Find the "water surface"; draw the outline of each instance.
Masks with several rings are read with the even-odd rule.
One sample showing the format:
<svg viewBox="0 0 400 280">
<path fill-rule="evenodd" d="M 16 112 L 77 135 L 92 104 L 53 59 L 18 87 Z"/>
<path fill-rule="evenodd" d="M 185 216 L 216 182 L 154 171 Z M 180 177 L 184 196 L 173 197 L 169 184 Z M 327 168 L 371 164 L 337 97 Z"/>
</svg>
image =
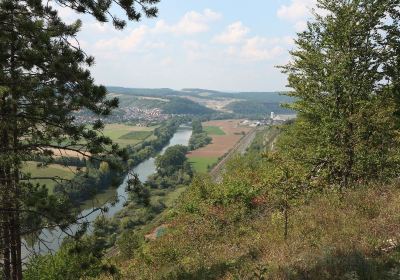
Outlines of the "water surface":
<svg viewBox="0 0 400 280">
<path fill-rule="evenodd" d="M 78 217 L 81 217 L 80 222 L 86 221 L 89 222 L 93 222 L 98 216 L 103 215 L 107 217 L 112 217 L 123 208 L 124 205 L 128 198 L 128 194 L 126 191 L 128 176 L 126 176 L 123 181 L 117 189 L 113 188 L 107 190 L 97 195 L 89 201 L 83 203 L 82 211 Z M 27 248 L 41 254 L 57 251 L 63 241 L 69 234 L 73 235 L 78 228 L 76 225 L 72 225 L 65 233 L 59 229 L 49 230 L 43 230 L 39 237 L 44 243 L 37 242 L 33 245 L 27 245 L 27 242 L 24 242 L 27 247 L 23 246 L 23 255 L 27 256 Z M 166 150 L 168 148 L 175 145 L 182 145 L 187 146 L 192 133 L 191 128 L 187 126 L 181 126 L 160 153 L 163 154 Z M 134 173 L 138 174 L 139 179 L 144 183 L 150 176 L 156 172 L 155 158 L 153 157 L 141 163 L 132 170 Z M 102 206 L 109 201 L 114 200 L 117 194 L 119 200 L 117 203 L 113 204 L 108 203 L 108 211 L 105 213 L 98 211 L 93 212 L 96 207 Z"/>
</svg>

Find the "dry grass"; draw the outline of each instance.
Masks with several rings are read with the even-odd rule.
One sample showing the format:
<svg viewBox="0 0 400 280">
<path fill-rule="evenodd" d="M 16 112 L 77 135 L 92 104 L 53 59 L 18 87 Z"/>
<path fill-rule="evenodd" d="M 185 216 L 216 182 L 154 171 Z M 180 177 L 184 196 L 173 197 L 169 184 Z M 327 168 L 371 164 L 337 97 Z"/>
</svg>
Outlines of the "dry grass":
<svg viewBox="0 0 400 280">
<path fill-rule="evenodd" d="M 227 206 L 203 206 L 193 214 L 184 212 L 175 217 L 166 235 L 144 246 L 141 257 L 126 262 L 122 266 L 125 272 L 125 279 L 171 279 L 249 279 L 257 273 L 265 274 L 265 279 L 381 279 L 383 270 L 390 270 L 390 258 L 396 251 L 394 244 L 400 244 L 400 189 L 396 186 L 377 187 L 347 192 L 342 200 L 336 193 L 317 196 L 309 204 L 293 208 L 290 216 L 289 239 L 283 240 L 283 218 L 280 212 L 272 212 L 264 208 L 248 213 L 240 203 Z M 347 275 L 358 275 L 359 278 L 345 278 Z M 190 193 L 187 197 L 195 199 L 194 194 Z"/>
</svg>

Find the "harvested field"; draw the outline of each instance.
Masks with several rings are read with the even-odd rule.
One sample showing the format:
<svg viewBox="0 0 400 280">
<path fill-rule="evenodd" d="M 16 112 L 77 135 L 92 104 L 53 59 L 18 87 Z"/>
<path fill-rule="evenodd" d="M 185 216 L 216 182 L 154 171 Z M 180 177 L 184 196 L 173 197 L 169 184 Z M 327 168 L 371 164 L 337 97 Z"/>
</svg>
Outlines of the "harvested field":
<svg viewBox="0 0 400 280">
<path fill-rule="evenodd" d="M 247 126 L 243 126 L 239 125 L 242 120 L 220 120 L 216 121 L 211 121 L 203 123 L 203 127 L 207 132 L 207 127 L 214 127 L 210 130 L 214 132 L 216 127 L 221 130 L 226 134 L 224 135 L 210 135 L 212 138 L 212 143 L 207 146 L 191 152 L 188 156 L 196 158 L 200 157 L 209 158 L 217 158 L 223 156 L 230 151 L 241 138 L 251 130 L 251 128 Z"/>
</svg>

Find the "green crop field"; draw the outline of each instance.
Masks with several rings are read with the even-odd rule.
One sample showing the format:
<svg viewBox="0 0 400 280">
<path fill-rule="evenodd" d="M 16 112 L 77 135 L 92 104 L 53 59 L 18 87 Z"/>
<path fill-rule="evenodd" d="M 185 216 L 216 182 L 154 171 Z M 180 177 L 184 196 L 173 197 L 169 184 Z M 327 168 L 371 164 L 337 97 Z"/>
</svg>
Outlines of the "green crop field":
<svg viewBox="0 0 400 280">
<path fill-rule="evenodd" d="M 205 129 L 203 130 L 209 134 L 207 135 L 226 135 L 226 133 L 220 128 L 216 126 L 206 126 L 202 129 Z"/>
<path fill-rule="evenodd" d="M 31 177 L 59 177 L 63 179 L 71 179 L 75 176 L 75 172 L 77 171 L 76 167 L 66 167 L 61 165 L 55 164 L 50 165 L 46 167 L 42 168 L 37 167 L 37 163 L 33 162 L 26 162 L 23 167 L 23 171 L 31 174 Z M 50 193 L 52 193 L 55 185 L 58 184 L 54 180 L 48 179 L 38 179 L 30 181 L 35 184 L 38 183 L 44 185 L 48 188 Z"/>
<path fill-rule="evenodd" d="M 189 163 L 190 162 L 194 170 L 199 173 L 206 173 L 210 170 L 208 170 L 208 166 L 211 166 L 219 161 L 217 157 L 207 157 L 209 158 L 203 157 L 192 157 L 190 158 L 189 159 Z"/>
<path fill-rule="evenodd" d="M 152 131 L 132 131 L 120 137 L 119 138 L 119 139 L 128 140 L 144 140 L 150 136 L 151 134 L 152 136 Z"/>
<path fill-rule="evenodd" d="M 123 147 L 130 145 L 135 145 L 141 142 L 152 134 L 152 133 L 157 126 L 149 127 L 144 127 L 134 126 L 122 124 L 109 124 L 105 126 L 104 135 L 111 138 L 113 141 Z"/>
</svg>

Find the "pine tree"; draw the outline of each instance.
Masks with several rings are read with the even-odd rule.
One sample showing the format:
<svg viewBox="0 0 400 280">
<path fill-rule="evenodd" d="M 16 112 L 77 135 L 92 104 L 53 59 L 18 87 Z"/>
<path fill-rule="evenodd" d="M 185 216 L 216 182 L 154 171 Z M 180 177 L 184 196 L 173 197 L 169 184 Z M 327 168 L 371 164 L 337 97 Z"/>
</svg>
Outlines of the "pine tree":
<svg viewBox="0 0 400 280">
<path fill-rule="evenodd" d="M 88 69 L 95 61 L 81 49 L 71 44 L 81 26 L 81 21 L 68 25 L 62 22 L 55 9 L 49 6 L 47 1 L 35 0 L 2 0 L 0 4 L 0 143 L 0 249 L 3 279 L 22 279 L 21 238 L 24 234 L 39 230 L 44 227 L 64 226 L 75 220 L 68 203 L 62 199 L 50 196 L 45 188 L 31 183 L 32 179 L 21 171 L 23 162 L 38 157 L 54 158 L 56 151 L 61 149 L 75 152 L 84 156 L 104 160 L 110 155 L 123 157 L 125 153 L 100 133 L 104 125 L 99 120 L 91 126 L 75 123 L 74 112 L 87 109 L 100 116 L 107 116 L 118 104 L 118 99 L 108 99 L 105 87 L 95 85 Z M 66 0 L 56 2 L 80 12 L 92 14 L 97 20 L 104 22 L 111 18 L 116 28 L 123 28 L 126 22 L 110 14 L 111 3 L 117 3 L 126 13 L 129 20 L 139 20 L 143 11 L 149 17 L 157 15 L 157 10 L 153 5 L 159 0 L 119 1 Z"/>
</svg>

